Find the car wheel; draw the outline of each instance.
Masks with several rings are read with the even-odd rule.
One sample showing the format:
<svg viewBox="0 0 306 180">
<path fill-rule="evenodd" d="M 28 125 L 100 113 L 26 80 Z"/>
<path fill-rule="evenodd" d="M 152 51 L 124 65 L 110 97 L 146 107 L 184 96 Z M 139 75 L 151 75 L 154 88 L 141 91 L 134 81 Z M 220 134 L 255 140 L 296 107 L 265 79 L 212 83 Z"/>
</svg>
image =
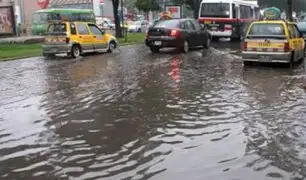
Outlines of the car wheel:
<svg viewBox="0 0 306 180">
<path fill-rule="evenodd" d="M 248 66 L 252 65 L 252 62 L 248 61 L 243 61 L 244 66 Z"/>
<path fill-rule="evenodd" d="M 212 41 L 219 41 L 219 37 L 212 37 Z"/>
<path fill-rule="evenodd" d="M 108 50 L 107 51 L 108 53 L 112 53 L 116 48 L 116 43 L 113 41 L 112 40 L 109 44 Z"/>
<path fill-rule="evenodd" d="M 73 45 L 71 51 L 71 56 L 74 58 L 78 58 L 81 54 L 81 47 L 78 45 Z"/>
<path fill-rule="evenodd" d="M 150 49 L 152 53 L 158 53 L 160 50 L 160 48 L 158 47 L 151 46 Z"/>
<path fill-rule="evenodd" d="M 205 44 L 204 43 L 204 48 L 209 49 L 209 48 L 211 44 L 211 38 L 209 37 L 208 36 Z"/>
<path fill-rule="evenodd" d="M 189 44 L 187 40 L 185 40 L 182 45 L 182 50 L 185 54 L 186 53 L 189 51 Z"/>
</svg>

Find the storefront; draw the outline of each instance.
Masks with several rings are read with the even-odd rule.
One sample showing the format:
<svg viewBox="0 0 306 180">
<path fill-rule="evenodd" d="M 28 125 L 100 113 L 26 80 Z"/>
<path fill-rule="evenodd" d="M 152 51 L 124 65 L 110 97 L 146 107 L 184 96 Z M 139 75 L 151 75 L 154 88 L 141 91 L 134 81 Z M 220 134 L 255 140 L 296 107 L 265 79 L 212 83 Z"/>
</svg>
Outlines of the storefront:
<svg viewBox="0 0 306 180">
<path fill-rule="evenodd" d="M 3 0 L 1 1 L 0 2 L 0 37 L 4 37 L 11 36 L 15 35 L 15 26 L 14 9 L 12 4 L 11 4 L 9 0 Z"/>
</svg>

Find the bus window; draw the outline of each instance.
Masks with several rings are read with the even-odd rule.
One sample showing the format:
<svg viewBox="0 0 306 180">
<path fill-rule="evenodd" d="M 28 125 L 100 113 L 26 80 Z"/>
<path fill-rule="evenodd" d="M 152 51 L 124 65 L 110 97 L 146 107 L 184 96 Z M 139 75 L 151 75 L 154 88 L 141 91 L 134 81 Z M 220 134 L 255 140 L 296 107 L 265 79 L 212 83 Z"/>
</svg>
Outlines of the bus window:
<svg viewBox="0 0 306 180">
<path fill-rule="evenodd" d="M 255 15 L 254 10 L 255 9 L 251 8 L 251 18 L 255 18 Z"/>
<path fill-rule="evenodd" d="M 228 3 L 203 3 L 201 7 L 201 11 L 200 16 L 203 17 L 220 17 L 229 18 L 230 16 L 230 4 Z"/>
<path fill-rule="evenodd" d="M 248 6 L 240 5 L 240 18 L 245 19 L 249 19 L 253 18 L 252 13 L 252 8 Z"/>
<path fill-rule="evenodd" d="M 51 19 L 52 21 L 52 18 L 50 14 L 48 13 L 34 13 L 32 18 L 33 24 L 45 24 L 49 22 Z"/>
<path fill-rule="evenodd" d="M 232 16 L 233 18 L 237 18 L 237 14 L 235 4 L 232 4 Z"/>
<path fill-rule="evenodd" d="M 257 6 L 255 9 L 255 17 L 256 19 L 260 19 L 260 10 Z"/>
</svg>

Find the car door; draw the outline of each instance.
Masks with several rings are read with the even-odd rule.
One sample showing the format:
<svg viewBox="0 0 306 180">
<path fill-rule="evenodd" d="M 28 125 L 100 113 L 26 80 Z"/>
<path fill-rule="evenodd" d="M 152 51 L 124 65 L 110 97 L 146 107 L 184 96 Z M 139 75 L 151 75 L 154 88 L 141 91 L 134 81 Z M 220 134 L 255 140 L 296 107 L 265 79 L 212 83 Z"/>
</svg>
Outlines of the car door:
<svg viewBox="0 0 306 180">
<path fill-rule="evenodd" d="M 90 52 L 94 50 L 93 43 L 94 43 L 94 39 L 92 34 L 91 34 L 89 29 L 86 23 L 82 22 L 78 22 L 77 24 L 76 22 L 78 34 L 78 40 L 82 48 L 83 52 Z"/>
<path fill-rule="evenodd" d="M 206 30 L 202 29 L 201 25 L 196 21 L 194 20 L 192 20 L 193 25 L 194 24 L 197 34 L 197 45 L 202 45 L 206 43 L 208 37 L 207 34 Z"/>
<path fill-rule="evenodd" d="M 70 41 L 77 43 L 79 43 L 79 38 L 77 33 L 76 24 L 72 22 L 70 23 L 68 23 L 70 27 Z"/>
<path fill-rule="evenodd" d="M 301 48 L 299 46 L 299 35 L 297 30 L 293 24 L 289 24 L 288 27 L 288 28 L 290 35 L 290 41 L 291 41 L 290 43 L 292 47 L 294 50 L 294 59 L 295 61 L 299 59 L 301 56 Z"/>
<path fill-rule="evenodd" d="M 188 38 L 190 45 L 194 46 L 198 45 L 198 39 L 197 41 L 198 34 L 194 26 L 191 21 L 192 20 L 186 20 L 185 23 L 185 28 L 188 32 L 189 40 Z"/>
<path fill-rule="evenodd" d="M 89 22 L 88 26 L 90 30 L 92 35 L 93 35 L 94 42 L 93 47 L 94 45 L 95 50 L 102 50 L 107 48 L 107 41 L 106 43 L 103 37 L 104 33 L 94 24 L 90 24 Z"/>
<path fill-rule="evenodd" d="M 305 44 L 304 38 L 302 33 L 299 31 L 298 27 L 294 24 L 293 23 L 293 27 L 296 32 L 297 38 L 297 47 L 299 50 L 299 59 L 303 57 L 304 56 Z"/>
</svg>

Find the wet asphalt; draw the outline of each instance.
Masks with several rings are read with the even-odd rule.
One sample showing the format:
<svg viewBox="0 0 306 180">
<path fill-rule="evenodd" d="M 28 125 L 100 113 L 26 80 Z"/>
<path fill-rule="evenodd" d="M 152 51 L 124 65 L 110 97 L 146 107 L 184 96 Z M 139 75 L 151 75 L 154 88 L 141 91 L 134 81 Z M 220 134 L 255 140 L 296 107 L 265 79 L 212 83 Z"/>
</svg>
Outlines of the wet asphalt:
<svg viewBox="0 0 306 180">
<path fill-rule="evenodd" d="M 301 62 L 293 70 L 277 65 L 256 65 L 248 67 L 243 66 L 240 54 L 240 43 L 215 42 L 210 49 L 194 49 L 185 55 L 173 50 L 165 50 L 158 54 L 151 54 L 148 48 L 143 45 L 138 45 L 121 47 L 112 54 L 91 54 L 75 60 L 61 57 L 51 60 L 45 60 L 41 57 L 0 63 L 0 179 L 108 179 L 113 180 L 126 179 L 155 179 L 162 180 L 179 179 L 202 180 L 239 179 L 243 180 L 274 179 L 292 179 L 296 180 L 306 178 L 306 94 L 303 86 L 306 72 Z"/>
</svg>

